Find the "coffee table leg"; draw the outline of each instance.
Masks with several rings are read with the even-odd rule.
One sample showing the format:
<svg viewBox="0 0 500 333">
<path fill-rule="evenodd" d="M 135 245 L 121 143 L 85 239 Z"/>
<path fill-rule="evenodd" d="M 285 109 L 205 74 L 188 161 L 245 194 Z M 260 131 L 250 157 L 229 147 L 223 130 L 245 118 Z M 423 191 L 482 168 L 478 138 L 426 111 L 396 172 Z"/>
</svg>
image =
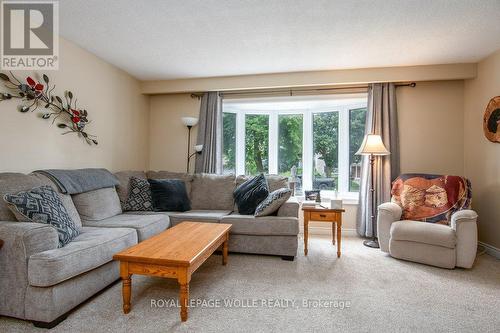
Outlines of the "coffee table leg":
<svg viewBox="0 0 500 333">
<path fill-rule="evenodd" d="M 187 283 L 185 284 L 181 284 L 180 287 L 180 292 L 181 312 L 180 310 L 181 321 L 187 321 L 188 317 L 188 310 L 187 306 L 189 297 L 189 284 Z"/>
<path fill-rule="evenodd" d="M 122 280 L 122 287 L 123 307 L 123 311 L 126 315 L 130 312 L 131 308 L 131 274 L 129 274 L 128 269 L 128 263 L 124 262 L 123 261 L 120 265 L 120 273 Z"/>
<path fill-rule="evenodd" d="M 223 265 L 225 265 L 227 264 L 228 256 L 228 241 L 229 235 L 226 235 L 226 239 L 223 244 Z"/>
<path fill-rule="evenodd" d="M 187 269 L 183 268 L 185 269 L 180 269 L 178 272 L 178 281 L 180 285 L 180 299 L 181 309 L 180 311 L 181 321 L 187 321 L 188 317 L 188 310 L 189 290 L 189 286 L 190 276 L 188 273 Z"/>
</svg>

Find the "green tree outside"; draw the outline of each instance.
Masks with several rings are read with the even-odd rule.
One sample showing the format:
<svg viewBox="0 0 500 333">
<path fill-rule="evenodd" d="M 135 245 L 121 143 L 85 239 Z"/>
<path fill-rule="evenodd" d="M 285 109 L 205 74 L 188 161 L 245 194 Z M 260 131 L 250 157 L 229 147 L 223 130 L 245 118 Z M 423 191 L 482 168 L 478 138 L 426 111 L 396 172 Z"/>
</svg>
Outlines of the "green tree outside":
<svg viewBox="0 0 500 333">
<path fill-rule="evenodd" d="M 261 173 L 268 173 L 269 125 L 269 115 L 246 115 L 245 124 L 245 173 L 248 175 L 255 175 Z"/>
</svg>

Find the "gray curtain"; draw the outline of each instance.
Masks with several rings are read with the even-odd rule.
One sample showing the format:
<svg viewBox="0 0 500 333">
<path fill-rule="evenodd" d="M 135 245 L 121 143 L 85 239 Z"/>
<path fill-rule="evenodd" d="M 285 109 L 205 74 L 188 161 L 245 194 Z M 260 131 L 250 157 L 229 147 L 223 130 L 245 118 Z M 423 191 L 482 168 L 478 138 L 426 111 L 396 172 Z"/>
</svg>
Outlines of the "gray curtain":
<svg viewBox="0 0 500 333">
<path fill-rule="evenodd" d="M 357 220 L 357 231 L 360 236 L 371 237 L 373 233 L 371 219 L 371 214 L 372 204 L 376 207 L 382 203 L 389 201 L 392 181 L 399 175 L 400 169 L 399 160 L 400 162 L 398 130 L 396 98 L 396 86 L 392 83 L 377 83 L 369 85 L 368 96 L 368 103 L 365 134 L 380 134 L 384 144 L 391 154 L 387 156 L 380 156 L 376 157 L 374 167 L 374 176 L 375 202 L 371 202 L 370 187 L 370 165 L 368 156 L 363 156 L 362 161 L 361 179 Z"/>
<path fill-rule="evenodd" d="M 198 145 L 203 145 L 203 149 L 201 154 L 196 155 L 195 170 L 196 173 L 216 173 L 220 174 L 222 171 L 222 111 L 221 100 L 218 92 L 206 92 L 202 97 L 201 102 L 198 127 L 197 142 Z"/>
</svg>

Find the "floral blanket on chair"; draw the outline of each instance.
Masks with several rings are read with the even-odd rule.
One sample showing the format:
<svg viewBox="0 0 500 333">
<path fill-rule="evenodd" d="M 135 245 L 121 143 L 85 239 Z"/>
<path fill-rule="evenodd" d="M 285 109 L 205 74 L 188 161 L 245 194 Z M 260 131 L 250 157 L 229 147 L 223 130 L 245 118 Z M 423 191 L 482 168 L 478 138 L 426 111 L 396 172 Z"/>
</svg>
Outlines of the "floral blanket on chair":
<svg viewBox="0 0 500 333">
<path fill-rule="evenodd" d="M 391 193 L 392 197 L 391 201 L 399 205 L 403 209 L 402 220 L 412 220 L 449 225 L 453 213 L 459 210 L 466 209 L 470 209 L 472 193 L 470 181 L 464 177 L 444 175 L 414 174 L 403 174 L 396 179 L 393 183 Z"/>
</svg>

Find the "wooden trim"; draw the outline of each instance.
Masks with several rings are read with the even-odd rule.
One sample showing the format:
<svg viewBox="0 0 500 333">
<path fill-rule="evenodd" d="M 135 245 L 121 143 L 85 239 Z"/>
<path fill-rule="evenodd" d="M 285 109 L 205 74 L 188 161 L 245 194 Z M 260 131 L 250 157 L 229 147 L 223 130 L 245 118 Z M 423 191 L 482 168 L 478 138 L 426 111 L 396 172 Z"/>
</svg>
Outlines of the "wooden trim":
<svg viewBox="0 0 500 333">
<path fill-rule="evenodd" d="M 148 81 L 141 81 L 141 92 L 148 95 L 161 94 L 190 93 L 209 91 L 226 91 L 291 88 L 339 86 L 346 85 L 365 85 L 369 83 L 384 82 L 402 82 L 473 79 L 477 74 L 477 64 L 472 63 L 456 64 L 408 66 L 351 69 L 281 73 L 201 78 Z"/>
</svg>

